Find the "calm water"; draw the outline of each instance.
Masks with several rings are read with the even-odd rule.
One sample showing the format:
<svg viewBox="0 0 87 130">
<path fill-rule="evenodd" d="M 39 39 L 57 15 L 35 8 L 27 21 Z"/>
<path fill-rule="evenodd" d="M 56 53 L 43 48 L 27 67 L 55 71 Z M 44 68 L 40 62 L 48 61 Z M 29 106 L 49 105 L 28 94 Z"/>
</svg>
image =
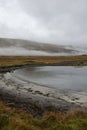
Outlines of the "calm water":
<svg viewBox="0 0 87 130">
<path fill-rule="evenodd" d="M 45 85 L 49 87 L 60 88 L 69 89 L 81 91 L 87 91 L 87 67 L 66 67 L 50 66 L 46 66 L 44 67 L 31 67 L 27 68 L 14 71 L 13 75 L 17 76 L 16 77 L 25 81 L 31 81 L 35 83 L 42 84 L 40 85 Z"/>
</svg>

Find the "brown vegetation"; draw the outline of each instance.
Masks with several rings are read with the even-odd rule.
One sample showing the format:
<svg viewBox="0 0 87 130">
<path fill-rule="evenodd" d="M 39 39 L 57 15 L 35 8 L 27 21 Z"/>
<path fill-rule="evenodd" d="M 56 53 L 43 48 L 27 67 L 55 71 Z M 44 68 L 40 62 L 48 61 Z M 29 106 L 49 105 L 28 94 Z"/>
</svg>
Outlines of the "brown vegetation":
<svg viewBox="0 0 87 130">
<path fill-rule="evenodd" d="M 83 66 L 87 65 L 87 56 L 85 55 L 81 56 L 0 56 L 0 64 L 1 68 L 3 66 L 15 66 L 20 65 L 18 66 L 25 65 L 59 65 L 70 66 L 74 66 L 72 65 L 78 66 L 82 65 Z"/>
<path fill-rule="evenodd" d="M 74 112 L 60 113 L 52 113 L 46 114 L 41 118 L 36 118 L 22 110 L 20 110 L 13 108 L 8 107 L 2 102 L 0 102 L 0 130 L 87 130 L 87 112 L 85 111 L 83 111 L 79 110 Z"/>
<path fill-rule="evenodd" d="M 45 114 L 41 119 L 35 118 L 31 115 L 22 110 L 18 110 L 14 108 L 7 107 L 6 105 L 1 102 L 0 103 L 0 130 L 87 130 L 87 113 L 86 111 L 82 111 L 80 110 L 75 112 L 59 113 L 55 113 Z M 31 65 L 67 65 L 65 66 L 72 65 L 70 66 L 75 65 L 81 66 L 79 65 L 87 65 L 87 56 L 61 56 L 49 57 L 35 56 L 37 57 L 29 56 L 0 56 L 0 67 L 13 66 Z"/>
</svg>

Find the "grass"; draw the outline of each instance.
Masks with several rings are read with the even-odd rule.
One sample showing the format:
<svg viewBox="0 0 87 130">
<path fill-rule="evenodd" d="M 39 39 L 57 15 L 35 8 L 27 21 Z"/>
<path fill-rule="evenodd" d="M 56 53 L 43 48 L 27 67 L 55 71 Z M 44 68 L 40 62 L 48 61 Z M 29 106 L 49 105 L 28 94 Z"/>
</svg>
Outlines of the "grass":
<svg viewBox="0 0 87 130">
<path fill-rule="evenodd" d="M 52 113 L 46 114 L 41 118 L 40 119 L 36 118 L 22 110 L 20 110 L 13 108 L 8 107 L 2 102 L 0 102 L 0 130 L 87 130 L 87 112 L 85 111 L 83 111 L 79 110 L 74 112 L 60 113 Z"/>
<path fill-rule="evenodd" d="M 10 66 L 25 65 L 64 65 L 66 66 L 71 65 L 69 66 L 76 65 L 78 66 L 83 65 L 83 66 L 87 65 L 87 56 L 52 56 L 54 57 L 50 56 L 0 56 L 0 67 L 5 66 Z"/>
<path fill-rule="evenodd" d="M 60 113 L 52 113 L 46 114 L 41 118 L 39 119 L 20 109 L 21 110 L 19 110 L 15 108 L 11 108 L 7 106 L 2 102 L 0 100 L 0 130 L 87 130 L 87 112 L 79 110 L 74 112 Z M 54 64 L 61 65 L 67 65 L 65 66 L 72 65 L 79 65 L 77 66 L 83 65 L 87 65 L 87 56 L 66 56 L 48 57 L 43 57 L 39 56 L 37 57 L 21 56 L 0 56 L 0 67 L 12 66 L 25 65 L 56 65 Z"/>
</svg>

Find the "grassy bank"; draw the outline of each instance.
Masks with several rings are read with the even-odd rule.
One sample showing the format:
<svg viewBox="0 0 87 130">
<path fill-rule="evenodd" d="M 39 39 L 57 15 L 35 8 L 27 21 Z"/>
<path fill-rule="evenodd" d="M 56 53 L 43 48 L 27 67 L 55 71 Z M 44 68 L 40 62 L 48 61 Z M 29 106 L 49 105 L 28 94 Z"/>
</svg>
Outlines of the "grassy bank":
<svg viewBox="0 0 87 130">
<path fill-rule="evenodd" d="M 0 130 L 87 130 L 87 112 L 79 111 L 81 110 L 74 112 L 67 112 L 66 114 L 62 113 L 54 113 L 46 114 L 41 118 L 40 119 L 36 118 L 35 118 L 31 115 L 21 110 L 18 110 L 14 108 L 7 107 L 4 103 L 0 102 Z"/>
<path fill-rule="evenodd" d="M 86 111 L 82 111 L 80 110 L 75 112 L 59 113 L 55 113 L 45 114 L 42 118 L 38 119 L 39 118 L 34 117 L 30 114 L 20 109 L 13 108 L 9 107 L 2 102 L 0 100 L 0 130 L 87 130 L 87 113 Z M 68 66 L 69 65 L 73 66 L 74 65 L 81 66 L 81 65 L 83 66 L 87 65 L 87 56 L 66 56 L 48 57 L 43 57 L 39 56 L 39 57 L 19 56 L 0 56 L 0 67 L 9 67 L 13 66 L 30 65 L 64 65 Z"/>
<path fill-rule="evenodd" d="M 60 65 L 71 66 L 75 65 L 76 66 L 82 66 L 80 65 L 85 66 L 87 65 L 87 56 L 52 56 L 54 57 L 50 56 L 0 56 L 0 67 L 7 66 L 15 66 L 20 65 L 18 66 L 23 65 Z"/>
</svg>

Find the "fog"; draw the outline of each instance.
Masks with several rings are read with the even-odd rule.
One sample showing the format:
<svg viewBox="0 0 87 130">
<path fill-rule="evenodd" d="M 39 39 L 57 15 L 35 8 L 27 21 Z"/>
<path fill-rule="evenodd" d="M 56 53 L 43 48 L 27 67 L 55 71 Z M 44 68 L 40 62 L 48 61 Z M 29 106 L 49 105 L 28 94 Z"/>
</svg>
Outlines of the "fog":
<svg viewBox="0 0 87 130">
<path fill-rule="evenodd" d="M 26 55 L 25 56 L 27 55 L 32 56 L 32 55 L 34 56 L 38 55 L 36 56 L 44 55 L 42 56 L 50 55 L 52 54 L 42 51 L 30 50 L 24 49 L 26 48 L 16 47 L 3 47 L 5 48 L 0 48 L 0 55 L 4 56 L 8 56 L 6 55 L 11 56 L 9 55 L 13 56 L 12 55 L 14 56 L 19 55 L 19 56 L 24 55 L 22 56 Z"/>
</svg>

